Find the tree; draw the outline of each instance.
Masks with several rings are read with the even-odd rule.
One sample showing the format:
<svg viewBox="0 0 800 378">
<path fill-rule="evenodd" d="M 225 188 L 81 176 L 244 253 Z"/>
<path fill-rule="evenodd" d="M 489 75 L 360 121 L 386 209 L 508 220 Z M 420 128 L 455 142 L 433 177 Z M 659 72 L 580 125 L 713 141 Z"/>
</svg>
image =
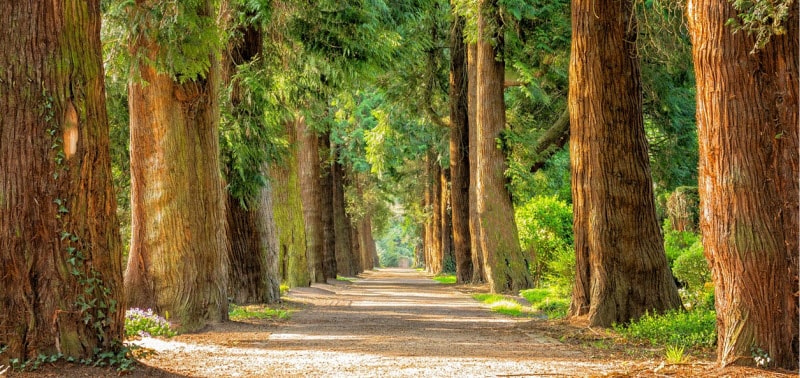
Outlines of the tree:
<svg viewBox="0 0 800 378">
<path fill-rule="evenodd" d="M 532 282 L 529 271 L 529 261 L 523 255 L 519 243 L 510 195 L 506 186 L 505 172 L 506 168 L 505 153 L 497 144 L 505 125 L 505 105 L 503 100 L 504 78 L 504 63 L 502 59 L 503 37 L 500 25 L 500 14 L 495 0 L 480 0 L 478 7 L 477 75 L 476 111 L 477 139 L 477 161 L 474 169 L 477 170 L 477 213 L 480 229 L 480 241 L 484 262 L 485 277 L 489 284 L 492 292 L 515 292 L 531 286 Z"/>
<path fill-rule="evenodd" d="M 469 209 L 470 248 L 472 255 L 473 274 L 472 282 L 477 283 L 484 282 L 486 278 L 484 266 L 484 255 L 481 243 L 481 230 L 479 222 L 477 205 L 478 201 L 477 177 L 478 173 L 477 166 L 477 144 L 478 140 L 477 115 L 477 43 L 470 43 L 467 47 L 467 74 L 468 128 L 469 150 L 469 193 L 468 197 Z"/>
<path fill-rule="evenodd" d="M 108 123 L 105 104 L 100 37 L 100 1 L 72 3 L 65 1 L 3 2 L 0 6 L 0 23 L 5 31 L 0 39 L 0 114 L 0 171 L 0 287 L 0 347 L 4 352 L 0 358 L 4 365 L 13 358 L 25 361 L 44 355 L 62 354 L 76 358 L 92 358 L 97 354 L 120 346 L 124 321 L 121 262 L 121 243 L 111 182 Z"/>
<path fill-rule="evenodd" d="M 224 190 L 221 178 L 218 128 L 220 72 L 217 57 L 220 42 L 210 1 L 183 3 L 179 8 L 155 2 L 141 2 L 131 6 L 129 20 L 136 34 L 131 35 L 130 46 L 131 56 L 135 58 L 129 91 L 131 150 L 132 241 L 125 279 L 126 292 L 130 306 L 150 308 L 164 316 L 167 312 L 182 332 L 196 330 L 208 323 L 226 320 L 228 311 L 227 294 L 228 261 L 226 236 Z"/>
<path fill-rule="evenodd" d="M 735 32 L 727 25 L 728 20 L 737 18 L 737 12 L 728 1 L 691 0 L 688 13 L 697 83 L 697 113 L 700 153 L 699 184 L 701 223 L 704 251 L 711 267 L 715 290 L 718 335 L 717 358 L 722 365 L 752 362 L 752 357 L 765 352 L 771 360 L 766 365 L 796 370 L 798 365 L 798 47 L 798 4 L 788 2 L 787 17 L 782 23 L 783 33 L 771 37 L 768 42 L 759 40 L 760 33 Z M 759 41 L 764 45 L 748 54 Z M 755 7 L 764 6 L 766 2 L 753 2 Z M 751 16 L 743 12 L 745 21 Z"/>
<path fill-rule="evenodd" d="M 576 276 L 569 314 L 572 318 L 586 316 L 591 326 L 608 326 L 636 319 L 648 311 L 662 311 L 680 307 L 680 299 L 668 266 L 655 210 L 646 141 L 643 127 L 640 77 L 636 46 L 637 30 L 632 1 L 598 3 L 581 0 L 572 2 L 572 49 L 569 90 L 570 144 L 576 261 Z"/>
<path fill-rule="evenodd" d="M 300 117 L 296 124 L 296 138 L 298 142 L 297 154 L 298 170 L 298 177 L 301 190 L 301 195 L 305 228 L 309 267 L 314 282 L 321 283 L 326 282 L 324 263 L 324 232 L 321 212 L 322 202 L 319 144 L 317 133 L 307 125 L 304 117 Z"/>
<path fill-rule="evenodd" d="M 327 132 L 321 136 L 322 145 L 319 155 L 322 160 L 320 161 L 321 167 L 320 186 L 321 200 L 320 208 L 323 231 L 323 251 L 324 261 L 323 266 L 326 278 L 336 278 L 337 273 L 335 228 L 333 214 L 333 165 L 331 159 L 331 150 L 330 133 Z"/>
<path fill-rule="evenodd" d="M 352 239 L 353 232 L 350 219 L 345 208 L 344 186 L 345 188 L 344 167 L 338 159 L 338 147 L 332 146 L 335 150 L 333 154 L 334 161 L 332 171 L 332 177 L 333 193 L 332 197 L 335 246 L 335 256 L 337 273 L 344 276 L 352 277 L 359 273 L 357 261 L 353 256 Z"/>
<path fill-rule="evenodd" d="M 470 247 L 469 204 L 469 177 L 470 173 L 469 156 L 469 137 L 467 85 L 467 55 L 463 32 L 465 21 L 463 17 L 453 14 L 453 23 L 450 39 L 450 53 L 451 57 L 450 74 L 450 137 L 449 142 L 450 156 L 452 223 L 453 248 L 455 257 L 457 282 L 466 283 L 472 280 L 473 270 L 472 253 Z"/>
</svg>

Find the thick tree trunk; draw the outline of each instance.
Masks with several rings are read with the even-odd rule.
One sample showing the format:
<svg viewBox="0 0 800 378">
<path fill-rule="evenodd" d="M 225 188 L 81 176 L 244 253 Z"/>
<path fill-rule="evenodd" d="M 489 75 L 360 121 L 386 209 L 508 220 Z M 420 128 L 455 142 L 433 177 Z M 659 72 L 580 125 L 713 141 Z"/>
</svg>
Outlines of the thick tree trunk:
<svg viewBox="0 0 800 378">
<path fill-rule="evenodd" d="M 754 350 L 766 352 L 772 361 L 766 365 L 794 370 L 798 367 L 798 95 L 798 3 L 792 5 L 784 36 L 774 36 L 766 46 L 753 54 L 748 54 L 756 40 L 743 32 L 733 33 L 725 23 L 737 15 L 728 1 L 690 0 L 688 14 L 697 82 L 697 113 L 700 154 L 699 191 L 701 204 L 700 221 L 706 257 L 710 263 L 715 286 L 718 337 L 717 356 L 720 364 L 753 363 Z"/>
<path fill-rule="evenodd" d="M 643 128 L 640 77 L 636 46 L 636 23 L 631 1 L 604 0 L 600 3 L 583 0 L 574 0 L 572 6 L 572 54 L 570 64 L 569 108 L 571 129 L 570 148 L 574 210 L 574 225 L 577 271 L 570 311 L 570 317 L 586 316 L 591 326 L 611 326 L 614 322 L 625 323 L 650 311 L 658 312 L 681 307 L 676 287 L 667 263 L 655 211 L 646 141 Z"/>
<path fill-rule="evenodd" d="M 443 230 L 442 223 L 442 213 L 441 208 L 442 204 L 441 197 L 442 192 L 440 176 L 441 174 L 441 168 L 432 152 L 428 152 L 428 160 L 430 176 L 428 178 L 431 193 L 430 198 L 430 210 L 431 214 L 430 227 L 430 259 L 427 264 L 429 273 L 438 274 L 442 272 L 442 262 L 443 258 L 442 249 Z"/>
<path fill-rule="evenodd" d="M 326 278 L 336 278 L 337 271 L 335 247 L 336 247 L 333 211 L 333 166 L 331 158 L 331 150 L 330 135 L 327 133 L 322 136 L 323 145 L 320 151 L 321 159 L 320 163 L 322 168 L 320 179 L 321 202 L 320 203 L 321 221 L 323 229 L 323 251 L 324 261 L 323 266 Z"/>
<path fill-rule="evenodd" d="M 484 258 L 486 279 L 490 286 L 492 292 L 505 292 L 516 293 L 521 289 L 531 287 L 532 281 L 529 271 L 529 262 L 522 252 L 519 242 L 510 195 L 506 186 L 505 172 L 507 168 L 505 152 L 498 148 L 497 140 L 505 128 L 505 106 L 503 97 L 504 81 L 504 62 L 497 59 L 503 46 L 502 33 L 493 26 L 501 23 L 497 7 L 496 0 L 480 0 L 479 5 L 478 25 L 480 37 L 477 44 L 477 99 L 476 103 L 477 133 L 477 161 L 474 167 L 477 172 L 477 208 L 480 231 L 480 244 Z"/>
<path fill-rule="evenodd" d="M 338 274 L 345 276 L 352 277 L 358 274 L 358 267 L 353 258 L 352 232 L 353 233 L 351 222 L 345 208 L 344 185 L 344 168 L 338 161 L 336 154 L 334 152 L 333 175 L 333 211 L 335 242 L 335 256 Z"/>
<path fill-rule="evenodd" d="M 298 166 L 296 155 L 297 142 L 295 138 L 295 132 L 296 122 L 287 122 L 285 130 L 289 144 L 289 152 L 280 166 L 273 167 L 270 171 L 274 186 L 273 195 L 273 206 L 276 226 L 279 237 L 280 269 L 282 281 L 290 287 L 302 287 L 311 285 L 311 276 L 308 268 L 305 230 L 302 203 L 300 198 L 301 190 L 298 178 Z"/>
<path fill-rule="evenodd" d="M 228 292 L 233 301 L 238 304 L 257 303 L 276 303 L 280 301 L 279 248 L 278 238 L 273 214 L 272 193 L 271 185 L 267 182 L 266 186 L 262 188 L 257 202 L 250 204 L 250 208 L 246 209 L 242 208 L 238 199 L 228 195 L 228 232 L 230 244 L 230 250 L 229 254 L 230 264 L 229 285 Z"/>
<path fill-rule="evenodd" d="M 470 246 L 473 270 L 472 283 L 480 283 L 485 281 L 485 267 L 483 253 L 480 242 L 481 237 L 477 206 L 478 197 L 477 184 L 477 135 L 478 131 L 477 124 L 477 44 L 467 44 L 467 84 L 468 116 L 467 124 L 469 165 L 469 187 L 468 191 Z"/>
<path fill-rule="evenodd" d="M 98 350 L 106 351 L 121 345 L 125 306 L 122 289 L 121 242 L 111 179 L 108 125 L 105 104 L 100 35 L 100 1 L 21 1 L 0 3 L 0 25 L 4 31 L 0 39 L 0 149 L 0 239 L 0 348 L 6 349 L 0 356 L 0 365 L 7 365 L 9 359 L 32 360 L 41 355 L 63 354 L 74 358 L 93 358 Z"/>
<path fill-rule="evenodd" d="M 449 146 L 450 152 L 452 227 L 453 247 L 455 257 L 456 277 L 458 283 L 466 283 L 472 281 L 473 265 L 470 244 L 469 209 L 469 178 L 470 174 L 469 155 L 469 142 L 467 70 L 467 56 L 463 33 L 465 21 L 463 17 L 454 16 L 453 26 L 450 38 L 450 53 L 451 57 L 450 72 L 450 133 Z"/>
<path fill-rule="evenodd" d="M 131 248 L 125 278 L 126 293 L 131 307 L 151 308 L 161 315 L 168 313 L 181 331 L 197 330 L 207 323 L 227 320 L 227 296 L 228 257 L 225 218 L 225 194 L 220 174 L 218 129 L 219 107 L 217 96 L 219 81 L 219 66 L 213 51 L 209 51 L 211 66 L 205 79 L 191 80 L 181 84 L 143 62 L 138 68 L 139 75 L 146 84 L 136 81 L 129 85 L 132 217 L 132 231 Z M 133 51 L 152 55 L 157 48 L 144 32 L 134 38 Z"/>
<path fill-rule="evenodd" d="M 306 239 L 309 268 L 314 282 L 321 283 L 327 282 L 324 270 L 324 232 L 321 215 L 321 184 L 319 146 L 318 137 L 315 132 L 307 127 L 304 117 L 299 117 L 296 123 L 296 136 L 298 143 L 297 154 L 299 173 L 299 177 L 303 207 L 303 214 L 306 231 Z"/>
</svg>

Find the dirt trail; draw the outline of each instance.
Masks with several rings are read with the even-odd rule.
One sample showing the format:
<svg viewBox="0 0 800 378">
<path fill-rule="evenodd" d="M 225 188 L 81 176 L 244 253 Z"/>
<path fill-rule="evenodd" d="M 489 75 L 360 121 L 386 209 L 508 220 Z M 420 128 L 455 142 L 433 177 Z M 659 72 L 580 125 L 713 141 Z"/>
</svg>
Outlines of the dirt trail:
<svg viewBox="0 0 800 378">
<path fill-rule="evenodd" d="M 602 359 L 594 362 L 584 347 L 563 344 L 526 326 L 535 320 L 513 318 L 493 313 L 450 285 L 441 285 L 415 270 L 385 269 L 365 273 L 355 283 L 343 282 L 290 290 L 289 298 L 309 305 L 305 309 L 294 314 L 291 321 L 275 325 L 253 325 L 235 322 L 219 326 L 202 334 L 181 336 L 172 340 L 143 339 L 139 344 L 157 351 L 158 355 L 147 360 L 145 364 L 182 375 L 247 377 L 258 376 L 423 376 L 427 377 L 458 376 L 571 376 L 602 375 L 611 370 L 619 370 L 621 361 Z M 175 364 L 188 358 L 192 359 L 192 364 Z"/>
</svg>

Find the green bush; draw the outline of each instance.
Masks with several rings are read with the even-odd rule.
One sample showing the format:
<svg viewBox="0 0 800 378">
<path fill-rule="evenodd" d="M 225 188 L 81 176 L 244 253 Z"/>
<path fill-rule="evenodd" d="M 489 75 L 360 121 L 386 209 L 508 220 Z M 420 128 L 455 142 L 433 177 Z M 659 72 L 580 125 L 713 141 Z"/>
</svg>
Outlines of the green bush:
<svg viewBox="0 0 800 378">
<path fill-rule="evenodd" d="M 706 283 L 711 281 L 711 273 L 703 251 L 702 241 L 698 240 L 689 247 L 686 251 L 676 258 L 673 264 L 673 273 L 676 278 L 687 285 L 687 289 L 691 291 L 701 291 Z"/>
<path fill-rule="evenodd" d="M 558 258 L 563 258 L 569 255 L 574 255 L 573 248 L 572 213 L 571 206 L 553 196 L 535 196 L 522 206 L 515 210 L 515 216 L 518 228 L 520 243 L 523 248 L 531 253 L 533 260 L 530 269 L 537 286 L 553 275 L 553 268 L 559 268 L 550 264 Z M 561 276 L 563 272 L 558 272 L 557 276 Z M 567 276 L 575 274 L 570 271 Z"/>
<path fill-rule="evenodd" d="M 665 252 L 670 266 L 673 266 L 675 260 L 692 246 L 700 241 L 700 235 L 693 232 L 683 232 L 674 230 L 669 219 L 665 219 L 663 226 Z"/>
<path fill-rule="evenodd" d="M 548 318 L 561 318 L 565 317 L 569 308 L 570 302 L 569 296 L 562 294 L 558 288 L 552 287 L 541 288 L 529 289 L 520 291 L 520 295 L 530 302 L 533 309 L 541 311 L 547 314 Z"/>
<path fill-rule="evenodd" d="M 716 341 L 716 317 L 714 311 L 703 309 L 697 309 L 690 311 L 675 310 L 661 315 L 646 314 L 636 321 L 631 323 L 627 326 L 614 325 L 614 329 L 629 338 L 637 340 L 645 340 L 654 345 L 666 345 L 688 347 L 713 347 Z"/>
<path fill-rule="evenodd" d="M 132 308 L 126 311 L 125 320 L 125 334 L 127 337 L 138 336 L 160 336 L 171 337 L 176 334 L 170 327 L 168 321 L 164 318 L 156 314 L 150 309 L 144 310 L 137 308 Z"/>
</svg>

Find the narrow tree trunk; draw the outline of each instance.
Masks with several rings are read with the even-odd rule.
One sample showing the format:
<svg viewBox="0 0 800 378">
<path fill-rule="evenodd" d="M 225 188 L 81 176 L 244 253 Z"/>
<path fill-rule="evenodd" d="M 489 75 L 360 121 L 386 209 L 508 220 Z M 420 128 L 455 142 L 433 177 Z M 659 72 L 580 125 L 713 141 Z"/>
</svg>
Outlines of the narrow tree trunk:
<svg viewBox="0 0 800 378">
<path fill-rule="evenodd" d="M 453 235 L 452 218 L 450 209 L 450 192 L 449 188 L 450 174 L 450 169 L 440 169 L 440 202 L 441 224 L 440 223 L 442 238 L 441 249 L 442 253 L 441 260 L 442 272 L 453 273 L 455 269 L 455 258 L 453 248 Z"/>
<path fill-rule="evenodd" d="M 718 337 L 717 358 L 722 365 L 737 363 L 751 364 L 759 349 L 772 359 L 768 365 L 797 371 L 798 363 L 798 82 L 798 3 L 792 4 L 784 35 L 775 36 L 759 51 L 748 55 L 756 40 L 743 32 L 733 33 L 726 20 L 738 17 L 728 1 L 690 0 L 688 14 L 697 82 L 697 113 L 700 154 L 699 187 L 701 206 L 701 225 L 705 254 L 710 263 L 715 286 Z"/>
<path fill-rule="evenodd" d="M 659 312 L 680 307 L 680 300 L 664 252 L 662 239 L 655 211 L 646 141 L 643 127 L 640 77 L 636 46 L 636 23 L 631 1 L 604 0 L 600 3 L 583 0 L 574 0 L 572 7 L 572 54 L 570 64 L 569 108 L 571 129 L 570 149 L 574 208 L 574 225 L 577 271 L 570 311 L 570 317 L 586 316 L 591 326 L 611 326 L 614 322 L 625 323 L 641 316 L 647 311 Z"/>
<path fill-rule="evenodd" d="M 344 168 L 339 162 L 334 152 L 333 175 L 333 212 L 335 239 L 335 256 L 338 274 L 350 277 L 355 276 L 358 272 L 358 267 L 353 263 L 352 254 L 352 227 L 348 216 L 345 209 L 344 184 Z"/>
<path fill-rule="evenodd" d="M 456 277 L 458 283 L 466 283 L 472 281 L 473 265 L 470 244 L 469 209 L 469 177 L 470 173 L 469 156 L 469 142 L 467 70 L 467 56 L 463 33 L 465 22 L 463 17 L 454 16 L 453 25 L 450 38 L 450 53 L 451 57 L 450 74 L 450 136 L 449 145 L 450 153 L 452 226 L 453 248 L 455 257 Z"/>
<path fill-rule="evenodd" d="M 333 165 L 331 159 L 331 146 L 329 133 L 325 133 L 321 139 L 323 143 L 320 150 L 321 160 L 320 162 L 322 169 L 320 180 L 321 204 L 320 202 L 321 221 L 323 229 L 323 251 L 324 261 L 323 266 L 326 278 L 336 278 L 337 271 L 335 247 L 336 247 L 333 211 Z"/>
<path fill-rule="evenodd" d="M 0 342 L 4 350 L 0 357 L 0 365 L 8 365 L 9 359 L 32 360 L 39 356 L 61 354 L 75 358 L 94 358 L 97 351 L 108 351 L 121 345 L 125 306 L 122 289 L 121 242 L 111 179 L 108 125 L 105 103 L 100 36 L 100 1 L 21 1 L 0 3 L 0 25 L 4 31 L 0 37 L 0 145 L 0 235 Z"/>
<path fill-rule="evenodd" d="M 266 186 L 262 188 L 257 202 L 252 203 L 248 209 L 243 209 L 237 199 L 228 194 L 228 232 L 230 244 L 230 268 L 228 293 L 233 300 L 237 304 L 258 303 L 276 303 L 280 301 L 280 284 L 278 264 L 279 256 L 279 243 L 273 214 L 272 191 L 271 185 L 267 182 Z"/>
<path fill-rule="evenodd" d="M 477 189 L 477 208 L 480 230 L 480 240 L 485 266 L 486 277 L 492 292 L 506 292 L 515 293 L 532 285 L 528 260 L 523 254 L 519 243 L 511 200 L 506 184 L 505 172 L 507 168 L 505 152 L 498 148 L 498 139 L 505 128 L 505 106 L 503 98 L 504 80 L 504 62 L 497 58 L 503 47 L 502 31 L 496 30 L 501 21 L 495 0 L 480 0 L 479 5 L 478 25 L 480 37 L 477 44 L 477 104 L 476 108 L 477 128 L 477 161 L 475 166 Z"/>
<path fill-rule="evenodd" d="M 172 321 L 184 332 L 199 329 L 209 322 L 219 322 L 227 319 L 227 287 L 228 265 L 224 190 L 220 174 L 218 126 L 219 106 L 217 95 L 219 83 L 219 68 L 215 51 L 209 51 L 211 66 L 205 79 L 190 80 L 181 84 L 144 62 L 138 67 L 139 75 L 146 84 L 136 81 L 129 85 L 132 220 L 131 248 L 125 278 L 126 293 L 131 307 L 150 308 L 162 315 L 169 313 Z M 144 30 L 134 39 L 132 51 L 153 55 L 158 48 Z M 205 12 L 211 13 L 211 7 L 206 4 Z"/>
<path fill-rule="evenodd" d="M 442 193 L 440 175 L 441 175 L 441 168 L 432 152 L 428 152 L 428 163 L 430 166 L 430 175 L 427 180 L 431 186 L 430 210 L 431 212 L 431 231 L 430 250 L 429 273 L 438 274 L 442 272 L 442 262 L 443 258 L 442 249 L 443 232 L 442 223 L 442 206 L 441 195 Z"/>
<path fill-rule="evenodd" d="M 469 211 L 470 248 L 472 260 L 473 271 L 472 282 L 477 283 L 484 282 L 486 278 L 483 252 L 481 246 L 481 232 L 478 215 L 477 204 L 478 200 L 477 179 L 477 101 L 477 44 L 468 44 L 467 55 L 467 84 L 468 116 L 467 125 L 469 160 L 469 191 L 468 195 Z"/>
<path fill-rule="evenodd" d="M 299 173 L 299 178 L 306 231 L 306 238 L 309 267 L 314 282 L 324 283 L 326 279 L 324 271 L 324 233 L 321 210 L 321 187 L 320 162 L 318 137 L 315 132 L 307 127 L 304 117 L 299 117 L 296 123 L 296 136 L 298 143 L 297 154 Z"/>
<path fill-rule="evenodd" d="M 300 197 L 301 190 L 298 178 L 298 166 L 296 158 L 295 122 L 286 122 L 286 132 L 290 150 L 281 166 L 272 167 L 271 174 L 274 186 L 273 195 L 273 207 L 277 231 L 279 236 L 280 266 L 282 281 L 290 287 L 310 286 L 311 280 L 307 260 L 306 239 L 302 203 Z"/>
</svg>

